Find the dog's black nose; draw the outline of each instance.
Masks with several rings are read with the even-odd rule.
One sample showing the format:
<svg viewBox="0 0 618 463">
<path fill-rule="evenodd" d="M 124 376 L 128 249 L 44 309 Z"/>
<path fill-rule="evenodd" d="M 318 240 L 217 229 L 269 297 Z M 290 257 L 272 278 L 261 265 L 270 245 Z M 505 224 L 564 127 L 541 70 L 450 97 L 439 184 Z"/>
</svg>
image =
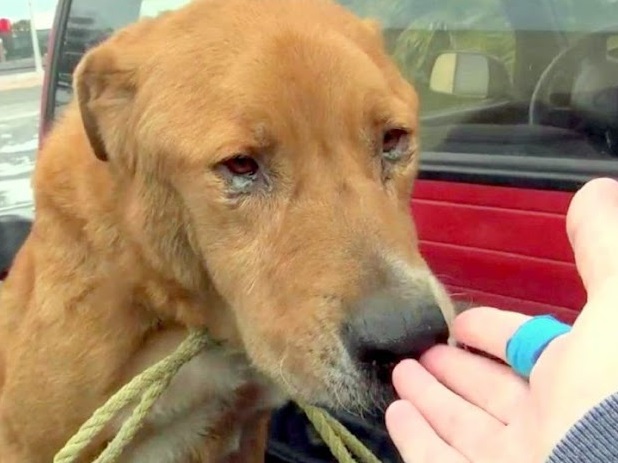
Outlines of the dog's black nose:
<svg viewBox="0 0 618 463">
<path fill-rule="evenodd" d="M 395 364 L 406 358 L 419 358 L 426 350 L 435 345 L 448 342 L 449 330 L 441 310 L 432 296 L 422 296 L 410 299 L 379 292 L 358 301 L 343 327 L 343 339 L 352 359 L 377 371 L 383 381 L 390 381 L 390 373 Z"/>
</svg>

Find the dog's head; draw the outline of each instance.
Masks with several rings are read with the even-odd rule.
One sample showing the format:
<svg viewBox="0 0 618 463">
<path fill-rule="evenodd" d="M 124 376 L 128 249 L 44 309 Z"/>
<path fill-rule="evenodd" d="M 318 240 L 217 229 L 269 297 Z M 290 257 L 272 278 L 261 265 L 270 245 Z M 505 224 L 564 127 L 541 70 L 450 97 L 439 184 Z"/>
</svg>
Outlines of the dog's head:
<svg viewBox="0 0 618 463">
<path fill-rule="evenodd" d="M 76 70 L 75 86 L 84 126 L 95 155 L 106 162 L 126 200 L 124 208 L 136 241 L 151 262 L 191 292 L 212 286 L 231 312 L 244 347 L 252 362 L 294 397 L 330 406 L 363 407 L 388 395 L 392 365 L 403 357 L 414 357 L 433 344 L 446 341 L 451 310 L 450 300 L 420 255 L 408 205 L 418 162 L 418 97 L 386 55 L 378 27 L 325 0 L 202 0 L 167 15 L 132 26 L 89 52 Z"/>
</svg>

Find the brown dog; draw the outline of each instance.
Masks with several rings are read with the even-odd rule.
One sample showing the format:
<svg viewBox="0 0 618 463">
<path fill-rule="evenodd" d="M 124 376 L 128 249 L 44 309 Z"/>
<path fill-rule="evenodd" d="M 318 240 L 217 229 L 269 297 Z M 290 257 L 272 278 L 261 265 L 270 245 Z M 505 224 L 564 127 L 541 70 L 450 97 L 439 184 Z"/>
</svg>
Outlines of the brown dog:
<svg viewBox="0 0 618 463">
<path fill-rule="evenodd" d="M 349 410 L 367 409 L 390 398 L 390 370 L 395 361 L 446 340 L 452 310 L 449 299 L 419 254 L 408 206 L 417 164 L 417 96 L 384 52 L 378 27 L 325 0 L 199 0 L 178 11 L 132 25 L 87 53 L 75 72 L 76 99 L 45 142 L 35 172 L 36 220 L 5 284 L 0 305 L 0 462 L 5 463 L 48 463 L 79 426 L 122 385 L 152 363 L 171 353 L 192 327 L 207 327 L 226 347 L 207 351 L 185 366 L 151 414 L 146 426 L 123 457 L 124 462 L 246 462 L 262 460 L 269 412 L 288 398 Z M 93 444 L 82 461 L 91 461 L 122 424 L 124 413 Z"/>
</svg>

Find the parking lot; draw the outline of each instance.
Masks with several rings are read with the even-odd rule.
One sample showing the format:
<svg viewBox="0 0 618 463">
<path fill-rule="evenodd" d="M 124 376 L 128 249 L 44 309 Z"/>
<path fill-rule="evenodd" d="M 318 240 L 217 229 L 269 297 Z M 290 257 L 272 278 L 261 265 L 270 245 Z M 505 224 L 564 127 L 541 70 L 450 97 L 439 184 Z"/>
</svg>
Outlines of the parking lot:
<svg viewBox="0 0 618 463">
<path fill-rule="evenodd" d="M 41 86 L 36 81 L 24 74 L 12 74 L 0 75 L 0 215 L 15 214 L 31 217 L 33 213 L 33 201 L 30 180 L 34 164 L 38 142 L 39 116 L 38 112 L 40 102 Z"/>
</svg>

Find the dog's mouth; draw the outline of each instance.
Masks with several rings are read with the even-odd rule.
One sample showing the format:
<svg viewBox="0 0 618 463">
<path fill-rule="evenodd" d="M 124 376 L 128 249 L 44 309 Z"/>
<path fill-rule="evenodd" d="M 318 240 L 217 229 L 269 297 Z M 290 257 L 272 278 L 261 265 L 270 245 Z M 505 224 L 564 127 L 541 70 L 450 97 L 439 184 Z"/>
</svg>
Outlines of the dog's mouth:
<svg viewBox="0 0 618 463">
<path fill-rule="evenodd" d="M 366 378 L 368 396 L 367 404 L 368 412 L 379 413 L 383 413 L 388 405 L 396 399 L 397 395 L 392 382 L 392 377 L 393 371 L 399 362 L 399 360 L 390 358 L 379 360 L 374 360 L 369 363 L 365 364 L 362 368 L 363 377 Z"/>
<path fill-rule="evenodd" d="M 345 412 L 358 416 L 382 416 L 388 406 L 398 398 L 392 379 L 394 369 L 404 358 L 418 358 L 422 352 L 410 352 L 407 356 L 397 352 L 373 349 L 366 355 L 350 355 L 349 351 L 343 348 L 330 348 L 328 353 L 320 357 L 323 369 L 313 370 L 313 378 L 302 375 L 291 375 L 286 377 L 290 380 L 285 386 L 292 398 L 331 410 L 335 412 Z M 305 374 L 310 372 L 305 370 Z"/>
<path fill-rule="evenodd" d="M 378 383 L 384 385 L 390 385 L 392 380 L 392 373 L 399 361 L 394 359 L 391 359 L 379 362 L 375 360 L 370 363 L 370 371 L 373 372 Z"/>
<path fill-rule="evenodd" d="M 376 360 L 355 365 L 355 373 L 351 375 L 345 375 L 344 380 L 331 382 L 326 389 L 327 397 L 324 397 L 316 404 L 337 412 L 343 412 L 362 417 L 381 417 L 386 409 L 397 397 L 392 381 L 392 373 L 399 361 L 394 359 L 380 361 Z"/>
</svg>

